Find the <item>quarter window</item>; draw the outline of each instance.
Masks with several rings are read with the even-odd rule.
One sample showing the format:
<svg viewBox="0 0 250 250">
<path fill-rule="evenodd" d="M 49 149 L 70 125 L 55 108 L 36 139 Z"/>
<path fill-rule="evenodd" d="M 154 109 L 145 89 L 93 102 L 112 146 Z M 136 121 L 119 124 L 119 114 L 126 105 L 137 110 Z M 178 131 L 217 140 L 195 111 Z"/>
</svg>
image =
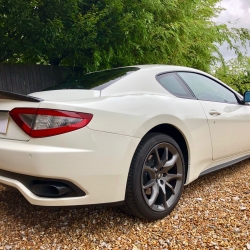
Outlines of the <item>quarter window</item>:
<svg viewBox="0 0 250 250">
<path fill-rule="evenodd" d="M 190 98 L 194 99 L 194 97 L 183 81 L 174 73 L 166 73 L 168 74 L 163 74 L 156 77 L 157 81 L 167 90 L 174 95 L 178 97 L 187 98 L 191 99 Z"/>
<path fill-rule="evenodd" d="M 197 99 L 201 100 L 218 102 L 233 103 L 238 103 L 237 99 L 234 93 L 222 85 L 215 81 L 205 76 L 199 74 L 188 72 L 178 72 L 178 75 L 185 81 L 192 91 L 197 98 Z"/>
</svg>

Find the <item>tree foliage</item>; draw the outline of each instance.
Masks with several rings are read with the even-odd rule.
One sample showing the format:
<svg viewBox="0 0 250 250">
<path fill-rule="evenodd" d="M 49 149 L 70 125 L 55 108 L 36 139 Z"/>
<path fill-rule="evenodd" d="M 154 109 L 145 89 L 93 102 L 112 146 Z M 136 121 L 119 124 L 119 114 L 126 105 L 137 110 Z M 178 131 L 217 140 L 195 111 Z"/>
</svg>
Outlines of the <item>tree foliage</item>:
<svg viewBox="0 0 250 250">
<path fill-rule="evenodd" d="M 223 56 L 219 53 L 218 46 L 226 41 L 229 47 L 240 55 L 240 51 L 234 42 L 241 41 L 244 45 L 249 38 L 249 31 L 245 29 L 231 29 L 224 24 L 218 24 L 211 20 L 220 13 L 221 9 L 217 7 L 220 0 L 106 0 L 0 0 L 0 48 L 3 53 L 0 57 L 0 61 L 42 63 L 56 65 L 69 65 L 82 66 L 87 72 L 101 69 L 128 65 L 157 63 L 162 64 L 173 64 L 184 65 L 209 71 L 210 65 L 219 61 L 223 61 Z"/>
<path fill-rule="evenodd" d="M 250 90 L 250 57 L 243 56 L 245 57 L 243 57 L 232 59 L 225 64 L 223 65 L 217 66 L 215 69 L 215 75 L 221 80 L 226 83 L 237 91 L 243 94 L 246 90 Z"/>
</svg>

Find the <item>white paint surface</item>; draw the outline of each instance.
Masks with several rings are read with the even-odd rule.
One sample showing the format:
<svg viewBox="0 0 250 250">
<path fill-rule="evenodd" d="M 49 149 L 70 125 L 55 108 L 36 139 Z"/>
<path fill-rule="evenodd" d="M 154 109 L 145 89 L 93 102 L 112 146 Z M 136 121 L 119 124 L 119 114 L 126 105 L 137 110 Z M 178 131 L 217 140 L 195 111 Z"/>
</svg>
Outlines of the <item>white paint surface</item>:
<svg viewBox="0 0 250 250">
<path fill-rule="evenodd" d="M 6 113 L 0 112 L 0 133 L 4 133 L 5 134 L 7 130 L 8 123 L 9 117 L 8 113 Z"/>
</svg>

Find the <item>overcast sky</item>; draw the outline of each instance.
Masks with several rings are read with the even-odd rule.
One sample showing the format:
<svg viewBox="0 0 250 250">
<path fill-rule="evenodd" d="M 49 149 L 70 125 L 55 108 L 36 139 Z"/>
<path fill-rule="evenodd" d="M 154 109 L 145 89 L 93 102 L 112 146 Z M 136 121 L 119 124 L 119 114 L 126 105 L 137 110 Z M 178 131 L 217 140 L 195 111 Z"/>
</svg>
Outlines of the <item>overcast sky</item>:
<svg viewBox="0 0 250 250">
<path fill-rule="evenodd" d="M 225 23 L 229 21 L 233 22 L 237 23 L 232 25 L 235 27 L 239 27 L 246 28 L 250 29 L 250 0 L 223 0 L 221 1 L 221 5 L 225 10 L 220 15 L 217 19 L 217 22 Z M 228 50 L 226 45 L 225 45 L 221 47 L 221 51 L 224 56 L 226 60 L 228 60 L 234 57 L 236 57 L 233 51 Z M 247 54 L 250 56 L 250 48 L 249 46 Z M 244 53 L 245 51 L 246 50 L 242 49 Z"/>
</svg>

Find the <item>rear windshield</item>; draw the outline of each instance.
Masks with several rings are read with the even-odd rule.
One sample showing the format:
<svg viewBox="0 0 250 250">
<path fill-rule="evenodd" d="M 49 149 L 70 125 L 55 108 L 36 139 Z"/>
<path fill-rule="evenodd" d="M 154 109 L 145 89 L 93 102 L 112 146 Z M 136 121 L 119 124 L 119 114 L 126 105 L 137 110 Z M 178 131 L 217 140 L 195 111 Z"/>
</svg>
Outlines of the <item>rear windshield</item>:
<svg viewBox="0 0 250 250">
<path fill-rule="evenodd" d="M 122 68 L 118 68 L 109 70 L 100 71 L 92 73 L 79 75 L 74 75 L 66 80 L 52 87 L 45 89 L 45 91 L 48 90 L 75 89 L 84 89 L 89 90 L 87 89 L 98 90 L 102 90 L 109 86 L 115 82 L 136 71 L 140 69 L 141 68 L 133 67 L 126 67 Z"/>
</svg>

